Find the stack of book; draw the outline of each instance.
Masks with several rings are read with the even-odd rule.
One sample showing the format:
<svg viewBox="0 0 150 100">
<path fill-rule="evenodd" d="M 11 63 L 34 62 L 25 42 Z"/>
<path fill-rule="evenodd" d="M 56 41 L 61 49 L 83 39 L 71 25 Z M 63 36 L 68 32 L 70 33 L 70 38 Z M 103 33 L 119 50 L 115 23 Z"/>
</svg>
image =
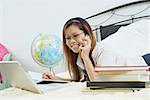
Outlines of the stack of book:
<svg viewBox="0 0 150 100">
<path fill-rule="evenodd" d="M 96 77 L 94 81 L 88 81 L 87 83 L 87 87 L 90 87 L 90 89 L 96 89 L 113 88 L 145 88 L 147 83 L 149 83 L 150 81 L 150 66 L 96 66 L 95 68 L 95 72 L 97 73 Z"/>
</svg>

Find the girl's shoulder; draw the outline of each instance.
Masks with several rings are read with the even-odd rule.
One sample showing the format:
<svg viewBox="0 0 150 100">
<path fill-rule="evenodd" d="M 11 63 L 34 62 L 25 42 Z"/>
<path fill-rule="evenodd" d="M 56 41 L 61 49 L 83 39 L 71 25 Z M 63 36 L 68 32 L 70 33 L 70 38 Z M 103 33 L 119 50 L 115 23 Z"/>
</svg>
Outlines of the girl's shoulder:
<svg viewBox="0 0 150 100">
<path fill-rule="evenodd" d="M 92 56 L 95 56 L 101 54 L 104 50 L 104 46 L 101 42 L 97 42 L 95 47 L 94 48 L 92 52 Z"/>
<path fill-rule="evenodd" d="M 97 42 L 95 48 L 94 48 L 92 53 L 92 57 L 94 57 L 94 58 L 99 56 L 103 54 L 103 55 L 107 55 L 109 54 L 113 55 L 111 54 L 116 55 L 121 55 L 117 53 L 113 47 L 102 42 Z"/>
<path fill-rule="evenodd" d="M 101 42 L 96 42 L 96 45 L 94 49 L 100 49 L 104 48 L 104 44 Z"/>
<path fill-rule="evenodd" d="M 102 42 L 97 42 L 95 48 L 94 47 L 93 52 L 99 52 L 99 53 L 103 52 L 103 51 L 108 49 L 108 51 L 111 47 L 110 46 L 105 44 Z"/>
<path fill-rule="evenodd" d="M 113 52 L 117 51 L 114 49 L 116 48 L 109 44 L 104 43 L 106 42 L 101 41 L 99 42 L 97 42 L 95 48 L 93 48 L 97 51 L 101 51 L 100 52 L 105 50 L 106 51 Z"/>
</svg>

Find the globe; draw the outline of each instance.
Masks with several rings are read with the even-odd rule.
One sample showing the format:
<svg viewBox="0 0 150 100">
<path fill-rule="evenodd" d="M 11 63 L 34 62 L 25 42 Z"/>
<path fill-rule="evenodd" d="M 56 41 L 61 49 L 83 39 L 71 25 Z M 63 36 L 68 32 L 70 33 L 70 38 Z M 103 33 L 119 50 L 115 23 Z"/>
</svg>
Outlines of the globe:
<svg viewBox="0 0 150 100">
<path fill-rule="evenodd" d="M 36 37 L 35 37 L 32 43 L 31 48 L 31 53 L 32 57 L 36 63 L 40 65 L 45 67 L 52 68 L 54 64 L 57 64 L 60 60 L 61 62 L 61 60 L 63 56 L 61 41 L 61 39 L 57 36 L 53 34 L 43 34 L 45 35 L 40 34 Z"/>
</svg>

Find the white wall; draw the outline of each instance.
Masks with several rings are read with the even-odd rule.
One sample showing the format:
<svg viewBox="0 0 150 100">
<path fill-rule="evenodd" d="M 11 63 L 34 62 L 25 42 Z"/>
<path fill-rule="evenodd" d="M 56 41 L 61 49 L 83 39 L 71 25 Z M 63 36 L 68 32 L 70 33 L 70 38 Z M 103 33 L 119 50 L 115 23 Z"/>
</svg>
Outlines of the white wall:
<svg viewBox="0 0 150 100">
<path fill-rule="evenodd" d="M 3 39 L 2 35 L 4 34 L 2 34 L 3 30 L 2 32 L 3 26 L 3 17 L 2 13 L 3 13 L 2 7 L 2 3 L 0 1 L 0 43 L 2 43 Z"/>
<path fill-rule="evenodd" d="M 40 72 L 41 71 L 41 67 L 36 64 L 31 57 L 30 48 L 32 41 L 39 33 L 45 34 L 49 33 L 52 34 L 56 34 L 61 37 L 62 28 L 64 23 L 69 19 L 73 17 L 79 16 L 85 18 L 92 15 L 100 12 L 107 9 L 129 2 L 137 0 L 113 0 L 115 1 L 109 0 L 1 0 L 0 3 L 0 42 L 4 44 L 13 54 L 13 56 L 23 64 L 24 68 Z M 57 68 L 57 72 L 58 72 L 64 68 Z"/>
</svg>

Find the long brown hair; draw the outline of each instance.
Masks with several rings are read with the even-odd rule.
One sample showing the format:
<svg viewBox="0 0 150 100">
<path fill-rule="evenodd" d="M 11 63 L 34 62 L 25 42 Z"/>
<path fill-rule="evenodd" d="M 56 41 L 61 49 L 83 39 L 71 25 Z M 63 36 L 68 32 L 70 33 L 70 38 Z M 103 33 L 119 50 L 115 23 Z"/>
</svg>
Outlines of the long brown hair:
<svg viewBox="0 0 150 100">
<path fill-rule="evenodd" d="M 90 26 L 87 21 L 82 18 L 78 17 L 74 17 L 76 18 L 73 18 L 67 21 L 64 26 L 63 29 L 63 47 L 64 53 L 68 67 L 69 72 L 71 77 L 73 81 L 79 81 L 81 78 L 81 74 L 78 67 L 76 63 L 78 55 L 77 53 L 73 53 L 73 51 L 69 49 L 70 48 L 66 45 L 65 32 L 66 30 L 69 26 L 74 25 L 78 27 L 79 27 L 80 31 L 81 30 L 90 37 L 91 41 L 91 50 L 89 55 L 91 60 L 94 66 L 94 63 L 92 57 L 92 52 L 96 44 L 96 41 L 94 35 Z"/>
</svg>

